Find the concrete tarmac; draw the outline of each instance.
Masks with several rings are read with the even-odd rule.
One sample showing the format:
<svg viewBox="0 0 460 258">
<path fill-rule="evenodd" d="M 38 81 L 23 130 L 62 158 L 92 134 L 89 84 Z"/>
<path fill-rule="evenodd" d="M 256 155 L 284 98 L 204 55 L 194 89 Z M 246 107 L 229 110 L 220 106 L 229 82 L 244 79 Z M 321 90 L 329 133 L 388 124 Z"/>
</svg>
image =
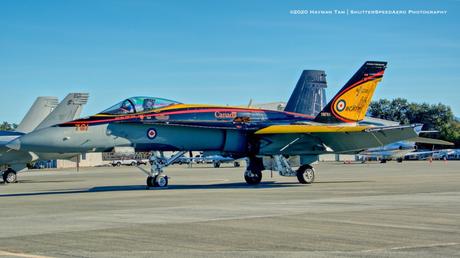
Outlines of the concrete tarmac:
<svg viewBox="0 0 460 258">
<path fill-rule="evenodd" d="M 11 257 L 134 257 L 280 257 L 331 257 L 449 257 L 460 256 L 460 161 L 419 162 L 356 164 L 322 163 L 316 165 L 316 182 L 311 185 L 299 185 L 296 178 L 281 177 L 275 173 L 264 172 L 263 183 L 257 186 L 246 186 L 242 177 L 244 168 L 225 167 L 221 168 L 175 166 L 166 169 L 170 178 L 170 186 L 165 189 L 145 189 L 145 174 L 135 167 L 117 167 L 85 168 L 78 172 L 74 170 L 34 171 L 21 174 L 17 184 L 0 184 L 0 256 Z"/>
</svg>

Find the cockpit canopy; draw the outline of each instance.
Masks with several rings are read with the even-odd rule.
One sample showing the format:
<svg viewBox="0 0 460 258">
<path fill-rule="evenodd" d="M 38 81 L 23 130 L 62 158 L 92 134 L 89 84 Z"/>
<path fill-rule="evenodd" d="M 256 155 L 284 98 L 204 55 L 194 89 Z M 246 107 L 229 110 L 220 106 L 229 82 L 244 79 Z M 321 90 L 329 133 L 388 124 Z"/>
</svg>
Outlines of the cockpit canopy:
<svg viewBox="0 0 460 258">
<path fill-rule="evenodd" d="M 126 99 L 107 109 L 101 112 L 101 114 L 110 114 L 114 115 L 123 114 L 129 114 L 134 113 L 145 112 L 164 107 L 176 104 L 180 104 L 182 103 L 166 99 L 153 97 L 131 97 L 133 98 Z"/>
</svg>

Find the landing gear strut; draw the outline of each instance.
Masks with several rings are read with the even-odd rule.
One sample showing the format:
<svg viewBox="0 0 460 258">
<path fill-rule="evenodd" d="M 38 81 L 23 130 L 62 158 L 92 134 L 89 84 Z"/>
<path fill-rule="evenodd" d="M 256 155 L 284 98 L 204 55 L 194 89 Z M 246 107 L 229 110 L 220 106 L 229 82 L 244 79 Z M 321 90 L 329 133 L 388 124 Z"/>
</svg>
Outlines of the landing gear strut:
<svg viewBox="0 0 460 258">
<path fill-rule="evenodd" d="M 180 151 L 167 160 L 156 153 L 153 153 L 150 158 L 151 168 L 149 175 L 146 180 L 147 187 L 167 187 L 168 185 L 168 176 L 163 174 L 163 168 L 164 168 L 170 165 L 179 158 L 187 152 L 185 151 Z"/>
<path fill-rule="evenodd" d="M 277 155 L 273 156 L 276 171 L 277 170 L 278 170 L 280 175 L 283 176 L 292 177 L 296 176 L 300 184 L 309 184 L 313 183 L 315 178 L 315 174 L 314 170 L 312 166 L 308 164 L 304 164 L 300 166 L 297 170 L 293 170 L 287 159 L 284 156 L 280 155 Z"/>
<path fill-rule="evenodd" d="M 2 176 L 4 183 L 15 183 L 17 180 L 17 176 L 16 171 L 10 168 L 9 168 L 5 171 L 4 171 Z"/>
</svg>

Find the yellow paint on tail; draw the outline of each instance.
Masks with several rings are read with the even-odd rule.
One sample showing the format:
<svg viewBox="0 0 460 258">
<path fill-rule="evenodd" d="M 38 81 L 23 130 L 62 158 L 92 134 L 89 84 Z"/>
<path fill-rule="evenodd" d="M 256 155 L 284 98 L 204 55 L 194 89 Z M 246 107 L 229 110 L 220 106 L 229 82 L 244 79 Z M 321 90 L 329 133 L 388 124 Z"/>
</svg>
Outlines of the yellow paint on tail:
<svg viewBox="0 0 460 258">
<path fill-rule="evenodd" d="M 334 102 L 332 104 L 332 110 L 336 116 L 340 119 L 341 118 L 349 122 L 354 122 L 363 120 L 371 101 L 373 95 L 378 83 L 381 81 L 381 77 L 376 79 L 372 80 L 362 83 L 357 86 L 351 88 L 335 98 Z"/>
</svg>

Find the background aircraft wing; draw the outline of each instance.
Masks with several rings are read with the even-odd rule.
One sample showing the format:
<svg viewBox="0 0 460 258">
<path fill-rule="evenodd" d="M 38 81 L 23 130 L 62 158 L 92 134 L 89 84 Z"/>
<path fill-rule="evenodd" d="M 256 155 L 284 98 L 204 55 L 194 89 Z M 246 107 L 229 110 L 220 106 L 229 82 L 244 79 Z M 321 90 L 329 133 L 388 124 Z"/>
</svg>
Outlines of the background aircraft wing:
<svg viewBox="0 0 460 258">
<path fill-rule="evenodd" d="M 442 140 L 429 138 L 423 137 L 415 137 L 417 138 L 409 139 L 409 141 L 411 141 L 419 143 L 424 143 L 436 145 L 451 145 L 451 146 L 455 145 L 454 143 Z"/>
<path fill-rule="evenodd" d="M 48 127 L 53 125 L 62 123 L 70 121 L 75 119 L 79 117 L 83 107 L 87 102 L 89 95 L 88 93 L 69 93 L 64 100 L 62 100 L 56 108 L 35 128 L 40 129 Z"/>
<path fill-rule="evenodd" d="M 58 97 L 38 97 L 32 105 L 27 113 L 19 124 L 15 131 L 24 133 L 28 133 L 34 130 L 52 111 L 58 104 Z"/>
</svg>

